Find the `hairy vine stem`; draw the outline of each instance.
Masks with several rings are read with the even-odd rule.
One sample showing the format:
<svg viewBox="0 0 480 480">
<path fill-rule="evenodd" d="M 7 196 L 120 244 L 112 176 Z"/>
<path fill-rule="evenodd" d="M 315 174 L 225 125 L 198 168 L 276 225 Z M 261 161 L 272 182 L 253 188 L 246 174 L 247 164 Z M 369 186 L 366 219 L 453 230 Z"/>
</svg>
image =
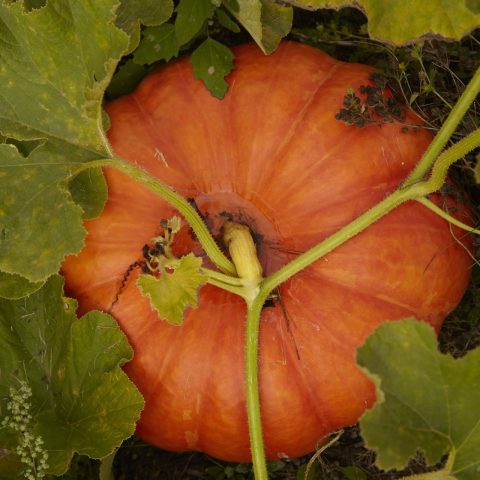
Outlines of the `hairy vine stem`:
<svg viewBox="0 0 480 480">
<path fill-rule="evenodd" d="M 144 170 L 117 157 L 104 159 L 96 160 L 83 164 L 75 170 L 74 175 L 76 175 L 82 171 L 90 168 L 101 167 L 112 167 L 125 173 L 156 193 L 168 203 L 179 211 L 184 217 L 194 231 L 199 241 L 202 245 L 205 251 L 214 264 L 223 272 L 236 277 L 236 270 L 234 265 L 224 254 L 220 249 L 201 218 L 194 208 L 189 204 L 187 200 L 159 180 L 151 176 Z"/>
</svg>

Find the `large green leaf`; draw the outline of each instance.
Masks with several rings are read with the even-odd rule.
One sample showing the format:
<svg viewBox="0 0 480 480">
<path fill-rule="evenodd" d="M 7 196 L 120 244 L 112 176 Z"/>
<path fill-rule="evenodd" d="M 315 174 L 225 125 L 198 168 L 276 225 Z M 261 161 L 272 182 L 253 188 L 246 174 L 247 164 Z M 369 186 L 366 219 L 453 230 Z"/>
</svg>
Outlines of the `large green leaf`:
<svg viewBox="0 0 480 480">
<path fill-rule="evenodd" d="M 91 168 L 81 172 L 74 177 L 69 184 L 69 190 L 73 199 L 83 210 L 85 219 L 89 219 L 96 218 L 101 212 L 108 197 L 107 186 L 105 179 L 102 172 L 101 168 Z"/>
<path fill-rule="evenodd" d="M 33 282 L 41 281 L 58 271 L 59 266 L 66 254 L 78 252 L 82 248 L 85 231 L 82 225 L 82 209 L 73 202 L 65 181 L 70 175 L 76 164 L 69 164 L 67 160 L 74 161 L 76 151 L 70 149 L 70 156 L 65 158 L 66 151 L 53 143 L 36 148 L 26 159 L 19 153 L 13 145 L 0 145 L 0 181 L 2 185 L 0 192 L 0 270 L 12 274 L 18 274 Z"/>
<path fill-rule="evenodd" d="M 0 297 L 4 298 L 13 299 L 18 299 L 31 294 L 42 286 L 42 282 L 33 283 L 22 277 L 14 274 L 10 274 L 0 271 Z"/>
<path fill-rule="evenodd" d="M 97 312 L 92 312 L 80 319 L 75 318 L 75 302 L 62 296 L 62 277 L 55 276 L 50 279 L 45 286 L 29 297 L 15 301 L 0 300 L 0 411 L 5 412 L 9 391 L 24 382 L 31 388 L 32 394 L 30 411 L 33 424 L 32 434 L 42 437 L 48 455 L 49 473 L 60 474 L 66 470 L 74 452 L 87 455 L 94 458 L 101 458 L 109 454 L 126 438 L 131 435 L 143 405 L 141 396 L 120 367 L 132 357 L 132 351 L 115 321 L 107 315 Z M 9 449 L 15 448 L 11 428 L 3 426 L 0 430 L 0 445 Z"/>
<path fill-rule="evenodd" d="M 105 139 L 101 106 L 105 89 L 118 62 L 128 45 L 128 36 L 114 25 L 117 0 L 90 1 L 86 0 L 51 0 L 43 8 L 26 11 L 20 2 L 0 2 L 0 134 L 17 140 L 16 147 L 6 144 L 0 145 L 0 270 L 10 274 L 18 274 L 32 282 L 42 281 L 57 271 L 65 255 L 78 252 L 83 244 L 82 214 L 87 218 L 97 215 L 103 206 L 106 196 L 106 189 L 98 171 L 81 175 L 72 180 L 79 164 L 112 155 Z"/>
<path fill-rule="evenodd" d="M 262 50 L 266 53 L 272 53 L 277 47 L 281 39 L 289 33 L 292 25 L 293 13 L 292 8 L 288 6 L 282 5 L 272 0 L 224 0 L 223 4 L 228 10 L 243 26 L 249 33 Z"/>
<path fill-rule="evenodd" d="M 363 416 L 360 422 L 362 433 L 368 447 L 377 451 L 378 466 L 385 469 L 405 467 L 409 459 L 419 450 L 423 451 L 428 462 L 435 465 L 445 453 L 450 453 L 454 463 L 445 474 L 451 474 L 458 480 L 475 480 L 479 478 L 480 464 L 480 349 L 469 352 L 465 357 L 458 359 L 439 353 L 435 333 L 429 325 L 412 319 L 381 325 L 358 351 L 358 363 L 368 371 L 377 385 L 377 394 L 379 401 L 374 408 Z"/>
<path fill-rule="evenodd" d="M 44 8 L 27 12 L 23 10 L 22 2 L 0 3 L 0 133 L 18 139 L 55 138 L 102 155 L 108 154 L 101 126 L 101 104 L 104 90 L 108 84 L 119 58 L 126 49 L 128 42 L 128 36 L 113 24 L 116 0 L 103 0 L 99 2 L 88 2 L 84 0 L 50 0 Z"/>
<path fill-rule="evenodd" d="M 339 8 L 349 6 L 360 8 L 367 15 L 369 33 L 372 38 L 398 45 L 410 43 L 422 38 L 435 38 L 442 37 L 447 39 L 458 40 L 480 25 L 480 2 L 476 0 L 429 0 L 425 1 L 413 0 L 358 0 L 354 2 L 347 0 L 285 0 L 284 3 L 308 9 L 331 8 Z"/>
</svg>

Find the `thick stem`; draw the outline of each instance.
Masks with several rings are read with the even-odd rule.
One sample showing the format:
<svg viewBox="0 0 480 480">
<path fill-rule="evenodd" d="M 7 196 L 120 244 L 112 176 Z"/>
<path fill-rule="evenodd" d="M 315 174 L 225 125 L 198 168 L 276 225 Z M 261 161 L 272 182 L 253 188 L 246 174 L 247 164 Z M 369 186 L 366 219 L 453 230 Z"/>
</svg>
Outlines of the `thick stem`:
<svg viewBox="0 0 480 480">
<path fill-rule="evenodd" d="M 428 187 L 432 192 L 438 190 L 445 182 L 449 167 L 455 162 L 471 151 L 480 146 L 480 129 L 477 129 L 442 153 L 437 159 L 431 171 L 430 177 L 428 181 Z"/>
<path fill-rule="evenodd" d="M 260 289 L 258 285 L 262 279 L 262 268 L 258 259 L 255 244 L 247 226 L 228 221 L 222 228 L 223 240 L 227 247 L 240 277 L 244 282 L 245 298 L 247 306 L 245 361 L 245 378 L 247 411 L 252 461 L 256 480 L 267 480 L 268 476 L 264 449 L 261 416 L 258 370 L 258 356 L 259 334 L 261 313 L 263 305 L 270 292 L 267 288 Z"/>
<path fill-rule="evenodd" d="M 447 143 L 468 109 L 480 91 L 480 68 L 478 68 L 473 77 L 450 113 L 447 119 L 440 129 L 419 163 L 404 182 L 404 186 L 408 186 L 424 178 Z"/>
<path fill-rule="evenodd" d="M 254 470 L 255 480 L 268 480 L 268 476 L 264 448 L 261 417 L 258 370 L 258 355 L 259 335 L 260 319 L 262 307 L 269 293 L 267 290 L 261 290 L 258 296 L 251 302 L 247 302 L 246 342 L 245 357 L 245 371 L 247 412 L 252 460 Z"/>
</svg>

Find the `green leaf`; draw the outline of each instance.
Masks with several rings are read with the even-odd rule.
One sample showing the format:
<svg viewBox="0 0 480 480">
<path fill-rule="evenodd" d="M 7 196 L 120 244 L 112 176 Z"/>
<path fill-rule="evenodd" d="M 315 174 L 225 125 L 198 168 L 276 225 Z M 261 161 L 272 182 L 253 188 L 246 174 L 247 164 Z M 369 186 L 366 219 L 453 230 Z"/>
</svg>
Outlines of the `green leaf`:
<svg viewBox="0 0 480 480">
<path fill-rule="evenodd" d="M 200 31 L 208 19 L 212 16 L 214 8 L 211 0 L 181 0 L 176 10 L 177 14 L 175 24 L 175 34 L 179 44 L 184 45 L 195 37 Z"/>
<path fill-rule="evenodd" d="M 69 185 L 69 190 L 75 203 L 81 206 L 84 212 L 83 219 L 91 219 L 97 217 L 102 211 L 108 197 L 107 186 L 101 168 L 91 168 L 80 173 L 73 178 Z"/>
<path fill-rule="evenodd" d="M 149 70 L 148 68 L 136 63 L 131 58 L 119 67 L 106 91 L 109 98 L 112 99 L 131 93 L 140 82 L 147 74 Z"/>
<path fill-rule="evenodd" d="M 141 396 L 120 367 L 131 358 L 132 352 L 125 337 L 114 320 L 110 316 L 97 312 L 91 312 L 79 320 L 75 316 L 76 302 L 62 296 L 63 279 L 55 275 L 40 290 L 27 298 L 15 301 L 0 300 L 0 410 L 4 413 L 10 387 L 17 388 L 20 381 L 26 382 L 32 390 L 31 407 L 34 434 L 41 436 L 48 454 L 49 473 L 57 475 L 65 472 L 74 452 L 100 459 L 109 454 L 126 438 L 132 434 L 143 405 Z M 0 445 L 13 450 L 11 428 L 0 428 Z"/>
<path fill-rule="evenodd" d="M 368 28 L 370 36 L 378 40 L 398 45 L 402 45 L 426 38 L 436 38 L 440 37 L 459 41 L 471 31 L 480 25 L 480 4 L 477 0 L 455 1 L 433 0 L 421 2 L 417 0 L 358 0 L 354 2 L 347 0 L 285 0 L 285 3 L 307 9 L 354 7 L 360 8 L 368 16 Z"/>
<path fill-rule="evenodd" d="M 22 277 L 18 275 L 5 273 L 0 271 L 0 297 L 10 299 L 18 299 L 29 295 L 37 290 L 42 286 L 42 282 L 33 283 Z"/>
<path fill-rule="evenodd" d="M 130 44 L 127 52 L 133 51 L 138 46 L 140 39 L 140 25 L 155 26 L 161 25 L 169 19 L 173 13 L 173 0 L 121 0 L 117 13 L 116 25 L 124 30 L 130 37 Z"/>
<path fill-rule="evenodd" d="M 152 308 L 157 311 L 161 319 L 175 325 L 182 325 L 185 311 L 188 306 L 196 307 L 198 302 L 198 289 L 207 282 L 208 276 L 200 272 L 200 268 L 202 260 L 192 254 L 188 254 L 180 259 L 178 267 L 171 273 L 163 272 L 158 279 L 152 275 L 145 274 L 139 275 L 138 284 L 143 294 L 149 296 Z"/>
<path fill-rule="evenodd" d="M 437 340 L 433 329 L 426 323 L 408 319 L 381 325 L 358 351 L 357 362 L 369 372 L 377 386 L 377 397 L 379 401 L 373 409 L 364 414 L 360 422 L 362 433 L 368 447 L 377 451 L 378 465 L 384 469 L 402 469 L 420 448 L 431 465 L 437 463 L 446 452 L 454 453 L 454 463 L 450 473 L 458 480 L 477 480 L 480 469 L 480 408 L 480 349 L 469 352 L 466 356 L 458 359 L 440 353 L 437 348 Z"/>
<path fill-rule="evenodd" d="M 215 40 L 208 38 L 194 51 L 189 62 L 193 65 L 195 78 L 202 80 L 213 95 L 218 98 L 223 98 L 227 90 L 228 86 L 224 78 L 232 69 L 234 56 L 230 49 Z"/>
<path fill-rule="evenodd" d="M 60 264 L 66 254 L 76 253 L 82 248 L 85 231 L 82 224 L 82 209 L 73 202 L 64 180 L 72 174 L 75 164 L 68 164 L 64 154 L 69 150 L 62 150 L 51 143 L 37 148 L 26 158 L 21 155 L 14 146 L 6 144 L 0 146 L 0 181 L 3 186 L 0 190 L 0 270 L 12 274 L 18 274 L 33 282 L 43 281 L 49 276 L 57 272 Z M 72 149 L 69 160 L 73 162 L 75 153 Z"/>
<path fill-rule="evenodd" d="M 240 28 L 230 17 L 223 9 L 217 9 L 215 13 L 216 13 L 216 17 L 220 25 L 234 33 L 238 33 L 242 30 Z"/>
<path fill-rule="evenodd" d="M 272 53 L 277 47 L 281 39 L 290 32 L 292 24 L 293 15 L 293 11 L 291 7 L 279 4 L 272 0 L 224 0 L 224 5 L 228 10 L 243 26 L 249 33 L 265 54 Z"/>
<path fill-rule="evenodd" d="M 360 468 L 356 466 L 350 466 L 346 467 L 341 467 L 340 469 L 343 474 L 349 480 L 367 480 L 367 477 L 364 471 Z"/>
<path fill-rule="evenodd" d="M 99 2 L 59 0 L 50 0 L 45 7 L 29 12 L 24 11 L 22 2 L 0 3 L 0 132 L 10 137 L 20 139 L 55 138 L 102 155 L 109 154 L 101 126 L 101 104 L 104 91 L 114 71 L 118 60 L 126 49 L 128 41 L 127 35 L 113 25 L 113 12 L 117 0 L 103 0 Z"/>
<path fill-rule="evenodd" d="M 149 65 L 160 60 L 168 61 L 172 58 L 178 55 L 180 46 L 175 33 L 175 28 L 173 24 L 168 23 L 157 27 L 149 27 L 145 29 L 142 35 L 142 40 L 138 48 L 135 52 L 133 59 L 135 63 L 142 65 Z"/>
<path fill-rule="evenodd" d="M 58 0 L 51 0 L 45 7 L 28 12 L 23 9 L 22 2 L 0 2 L 0 130 L 3 135 L 16 140 L 17 149 L 11 145 L 0 145 L 0 270 L 10 274 L 18 274 L 32 282 L 42 281 L 58 271 L 60 263 L 67 254 L 77 253 L 83 245 L 82 208 L 87 217 L 96 215 L 104 202 L 105 192 L 98 174 L 91 174 L 95 181 L 84 181 L 90 174 L 84 174 L 72 183 L 70 192 L 67 186 L 81 164 L 112 155 L 104 134 L 102 108 L 103 94 L 118 61 L 128 44 L 128 36 L 113 24 L 117 0 L 106 0 L 101 2 Z M 82 204 L 78 207 L 72 199 L 72 195 Z"/>
</svg>

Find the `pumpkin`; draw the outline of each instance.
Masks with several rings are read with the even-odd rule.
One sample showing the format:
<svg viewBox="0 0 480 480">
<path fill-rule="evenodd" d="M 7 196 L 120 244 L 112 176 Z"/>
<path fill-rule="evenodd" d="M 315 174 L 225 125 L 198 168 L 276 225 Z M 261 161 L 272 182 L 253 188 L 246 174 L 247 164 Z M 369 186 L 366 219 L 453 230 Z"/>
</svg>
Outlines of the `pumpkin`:
<svg viewBox="0 0 480 480">
<path fill-rule="evenodd" d="M 187 58 L 152 72 L 134 92 L 105 106 L 112 123 L 107 135 L 117 155 L 143 168 L 187 198 L 195 201 L 213 235 L 219 238 L 221 226 L 227 217 L 248 226 L 254 235 L 264 273 L 268 275 L 361 214 L 396 189 L 418 161 L 432 138 L 425 130 L 405 133 L 397 123 L 355 129 L 335 119 L 348 87 L 368 86 L 371 67 L 337 61 L 315 48 L 285 41 L 272 56 L 264 56 L 253 44 L 235 48 L 236 68 L 227 78 L 230 87 L 223 101 L 213 97 L 195 77 Z M 355 364 L 356 349 L 380 323 L 414 316 L 429 323 L 438 331 L 444 318 L 458 304 L 469 279 L 469 257 L 446 222 L 416 202 L 407 202 L 283 284 L 275 297 L 266 303 L 261 316 L 259 359 L 260 398 L 267 458 L 296 457 L 312 451 L 327 434 L 353 423 L 375 402 L 375 386 Z M 182 327 L 161 321 L 135 283 L 141 270 L 131 266 L 142 259 L 142 247 L 161 231 L 159 222 L 178 213 L 160 198 L 116 169 L 104 168 L 110 196 L 100 217 L 84 222 L 88 232 L 84 250 L 64 262 L 63 269 L 68 293 L 78 299 L 80 314 L 95 309 L 112 312 L 134 349 L 134 359 L 124 367 L 147 401 L 136 434 L 161 448 L 176 451 L 198 450 L 228 461 L 250 461 L 244 379 L 245 304 L 241 298 L 212 286 L 204 286 L 199 293 L 199 308 L 188 310 Z M 176 235 L 174 246 L 178 255 L 192 251 L 201 256 L 202 250 L 187 226 Z M 419 123 L 417 116 L 408 112 L 406 122 Z"/>
</svg>

